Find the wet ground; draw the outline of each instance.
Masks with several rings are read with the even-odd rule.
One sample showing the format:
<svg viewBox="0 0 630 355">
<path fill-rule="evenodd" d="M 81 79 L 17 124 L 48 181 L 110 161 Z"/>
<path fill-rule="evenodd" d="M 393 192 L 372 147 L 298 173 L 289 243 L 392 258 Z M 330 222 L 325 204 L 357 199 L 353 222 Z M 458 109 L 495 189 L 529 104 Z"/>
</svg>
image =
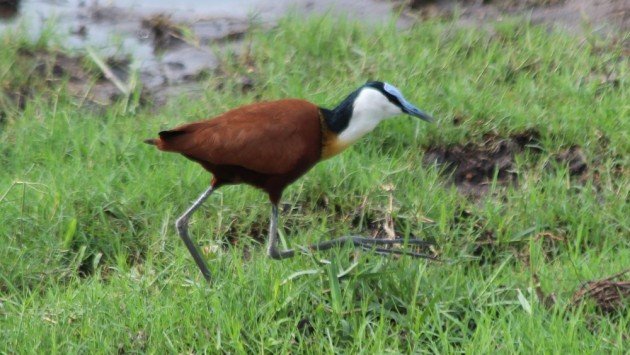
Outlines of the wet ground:
<svg viewBox="0 0 630 355">
<path fill-rule="evenodd" d="M 491 22 L 506 16 L 520 15 L 528 17 L 534 23 L 542 23 L 562 28 L 571 32 L 578 33 L 585 29 L 589 32 L 594 32 L 606 35 L 630 31 L 630 1 L 626 0 L 410 0 L 409 7 L 417 12 L 422 16 L 449 16 L 455 13 L 459 16 L 459 22 L 464 25 L 472 25 L 476 26 Z"/>
<path fill-rule="evenodd" d="M 305 0 L 300 1 L 280 0 L 213 0 L 207 1 L 185 0 L 176 1 L 158 0 L 104 0 L 0 0 L 0 33 L 20 24 L 26 23 L 32 36 L 36 38 L 49 20 L 53 21 L 65 47 L 82 50 L 89 46 L 101 57 L 132 58 L 137 63 L 144 89 L 157 95 L 167 95 L 187 90 L 195 90 L 194 86 L 186 85 L 218 68 L 217 50 L 227 49 L 237 51 L 242 47 L 242 39 L 252 25 L 270 27 L 280 18 L 290 12 L 296 12 L 304 15 L 330 13 L 349 16 L 368 23 L 384 23 L 396 10 L 394 4 L 386 1 L 374 0 L 363 1 Z"/>
<path fill-rule="evenodd" d="M 459 191 L 468 196 L 479 197 L 487 193 L 493 184 L 500 186 L 517 185 L 519 177 L 516 164 L 517 155 L 525 153 L 535 156 L 541 153 L 541 147 L 539 143 L 540 133 L 536 130 L 531 129 L 504 137 L 493 134 L 487 134 L 481 143 L 458 144 L 447 146 L 432 146 L 427 148 L 424 155 L 424 164 L 437 164 L 442 167 L 444 172 Z M 589 164 L 580 146 L 573 145 L 551 156 L 548 166 L 554 165 L 566 167 L 568 175 L 581 181 L 587 179 Z"/>
<path fill-rule="evenodd" d="M 428 148 L 424 155 L 425 164 L 435 163 L 444 167 L 444 172 L 449 175 L 460 192 L 470 195 L 483 195 L 494 182 L 501 185 L 516 184 L 518 180 L 515 158 L 517 154 L 529 151 L 535 154 L 540 150 L 538 143 L 540 136 L 539 132 L 531 130 L 505 137 L 501 137 L 494 135 L 487 135 L 482 143 L 468 143 L 464 145 L 440 146 L 433 146 Z"/>
<path fill-rule="evenodd" d="M 461 25 L 482 25 L 506 15 L 527 15 L 535 22 L 545 22 L 574 30 L 589 22 L 594 31 L 627 32 L 630 28 L 630 3 L 626 0 L 427 0 L 398 1 L 374 0 L 353 1 L 349 0 L 182 0 L 178 1 L 158 0 L 0 0 L 0 33 L 21 24 L 26 24 L 32 37 L 36 38 L 49 21 L 53 23 L 64 47 L 84 51 L 86 47 L 94 48 L 93 54 L 100 57 L 105 64 L 115 64 L 112 70 L 115 81 L 118 73 L 126 77 L 131 63 L 138 68 L 143 89 L 157 103 L 163 102 L 168 96 L 183 92 L 201 90 L 195 83 L 217 69 L 220 64 L 217 55 L 217 51 L 228 50 L 237 52 L 243 48 L 243 38 L 252 25 L 270 27 L 280 18 L 290 12 L 308 15 L 325 13 L 346 16 L 370 24 L 384 23 L 399 14 L 398 26 L 405 27 L 428 16 L 450 16 L 458 12 Z M 94 89 L 105 91 L 93 94 L 105 103 L 107 97 L 115 97 L 110 85 L 104 84 Z M 59 66 L 77 74 L 79 70 L 67 68 L 71 64 L 67 60 Z M 244 86 L 253 84 L 244 82 Z"/>
</svg>

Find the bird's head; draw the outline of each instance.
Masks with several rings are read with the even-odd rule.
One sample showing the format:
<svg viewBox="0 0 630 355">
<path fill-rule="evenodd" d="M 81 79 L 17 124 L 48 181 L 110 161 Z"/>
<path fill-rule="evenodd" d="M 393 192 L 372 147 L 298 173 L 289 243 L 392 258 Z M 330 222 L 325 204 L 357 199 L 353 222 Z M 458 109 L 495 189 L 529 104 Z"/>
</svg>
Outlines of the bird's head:
<svg viewBox="0 0 630 355">
<path fill-rule="evenodd" d="M 396 115 L 405 114 L 416 117 L 429 122 L 433 121 L 432 117 L 406 100 L 400 90 L 390 84 L 378 81 L 370 81 L 357 90 L 353 105 L 353 112 L 359 114 L 367 114 L 381 119 L 385 119 Z"/>
<path fill-rule="evenodd" d="M 351 136 L 355 140 L 366 133 L 374 129 L 381 121 L 393 116 L 404 114 L 410 115 L 430 122 L 434 119 L 428 114 L 418 108 L 405 99 L 401 92 L 397 88 L 390 84 L 377 81 L 370 81 L 365 84 L 353 92 L 340 103 L 336 108 L 331 111 L 325 110 L 326 114 L 326 120 L 330 129 L 339 134 L 345 133 L 346 136 Z"/>
<path fill-rule="evenodd" d="M 321 110 L 329 131 L 334 133 L 334 138 L 324 144 L 325 148 L 322 156 L 326 158 L 337 154 L 374 129 L 382 121 L 390 117 L 403 114 L 414 116 L 429 122 L 433 121 L 432 117 L 406 100 L 400 91 L 395 87 L 387 83 L 371 80 L 353 92 L 348 96 L 336 107 L 332 110 L 323 109 Z"/>
</svg>

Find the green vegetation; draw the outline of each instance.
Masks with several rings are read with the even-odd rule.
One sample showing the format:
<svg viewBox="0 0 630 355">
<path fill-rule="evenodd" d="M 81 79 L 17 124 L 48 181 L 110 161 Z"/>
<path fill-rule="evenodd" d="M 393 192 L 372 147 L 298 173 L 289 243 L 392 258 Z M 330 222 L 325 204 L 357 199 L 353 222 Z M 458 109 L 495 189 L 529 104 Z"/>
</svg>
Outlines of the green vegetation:
<svg viewBox="0 0 630 355">
<path fill-rule="evenodd" d="M 620 45 L 593 38 L 583 40 L 519 22 L 497 24 L 492 31 L 465 29 L 443 22 L 425 22 L 406 32 L 387 27 L 367 30 L 348 21 L 288 19 L 270 31 L 251 34 L 252 51 L 245 56 L 226 56 L 222 77 L 209 77 L 202 99 L 173 99 L 165 107 L 141 106 L 135 94 L 104 108 L 68 93 L 68 80 L 49 80 L 54 68 L 38 66 L 35 57 L 24 56 L 24 46 L 50 50 L 50 42 L 31 45 L 14 33 L 0 38 L 0 242 L 0 353 L 77 352 L 87 353 L 224 351 L 238 353 L 331 352 L 488 352 L 621 353 L 630 348 L 630 314 L 627 299 L 611 312 L 602 312 L 595 299 L 575 304 L 571 298 L 584 282 L 608 277 L 630 266 L 629 176 L 630 127 L 629 62 Z M 278 262 L 267 258 L 263 247 L 270 209 L 265 195 L 249 187 L 223 187 L 192 220 L 191 232 L 205 251 L 215 281 L 208 287 L 174 230 L 173 221 L 208 184 L 211 176 L 179 155 L 161 153 L 141 142 L 163 128 L 206 117 L 255 100 L 300 97 L 330 107 L 368 79 L 381 79 L 400 87 L 409 99 L 439 119 L 433 126 L 406 117 L 390 120 L 342 155 L 320 164 L 286 191 L 281 219 L 287 244 L 301 245 L 350 233 L 372 235 L 391 219 L 397 232 L 436 241 L 441 262 L 379 256 L 342 249 Z M 460 193 L 438 166 L 423 163 L 424 152 L 431 147 L 482 146 L 489 136 L 506 137 L 530 130 L 538 133 L 531 146 L 515 156 L 516 186 L 494 179 L 479 198 Z M 558 154 L 577 144 L 588 168 L 577 174 Z M 246 93 L 238 86 L 248 64 L 255 87 Z M 544 296 L 555 293 L 555 303 L 545 305 Z"/>
</svg>

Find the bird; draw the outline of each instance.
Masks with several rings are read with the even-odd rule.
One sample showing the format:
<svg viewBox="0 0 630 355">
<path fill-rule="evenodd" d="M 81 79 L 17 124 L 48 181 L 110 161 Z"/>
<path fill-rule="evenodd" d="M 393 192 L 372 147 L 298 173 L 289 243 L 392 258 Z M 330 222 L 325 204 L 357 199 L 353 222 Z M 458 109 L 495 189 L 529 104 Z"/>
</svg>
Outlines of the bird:
<svg viewBox="0 0 630 355">
<path fill-rule="evenodd" d="M 206 280 L 211 281 L 211 273 L 188 232 L 189 221 L 194 212 L 221 186 L 239 184 L 251 185 L 267 193 L 272 206 L 266 254 L 273 259 L 283 259 L 295 256 L 295 249 L 279 250 L 277 233 L 278 207 L 285 188 L 303 175 L 319 162 L 339 154 L 368 133 L 375 129 L 380 122 L 393 116 L 408 115 L 433 123 L 433 117 L 411 104 L 395 86 L 382 81 L 368 81 L 350 94 L 331 110 L 305 100 L 292 98 L 248 104 L 228 111 L 214 118 L 185 124 L 158 133 L 159 137 L 143 141 L 162 151 L 178 153 L 199 164 L 213 175 L 210 185 L 175 222 L 177 231 Z M 400 254 L 418 257 L 429 257 L 423 254 L 378 246 L 407 243 L 407 245 L 426 245 L 430 243 L 417 239 L 380 239 L 355 236 L 347 236 L 311 245 L 306 248 L 312 251 L 327 250 L 347 243 L 365 249 L 371 249 L 382 254 Z"/>
</svg>

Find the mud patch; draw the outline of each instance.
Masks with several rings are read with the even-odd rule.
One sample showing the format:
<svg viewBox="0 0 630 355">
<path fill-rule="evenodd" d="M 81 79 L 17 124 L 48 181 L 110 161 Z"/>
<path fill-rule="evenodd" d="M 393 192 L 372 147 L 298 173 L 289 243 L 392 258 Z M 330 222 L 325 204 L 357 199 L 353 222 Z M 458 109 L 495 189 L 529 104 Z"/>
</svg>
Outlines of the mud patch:
<svg viewBox="0 0 630 355">
<path fill-rule="evenodd" d="M 589 0 L 454 0 L 413 0 L 408 3 L 409 8 L 419 13 L 421 17 L 451 17 L 457 13 L 459 23 L 468 26 L 474 26 L 483 25 L 498 20 L 505 16 L 525 16 L 534 24 L 540 23 L 552 26 L 561 26 L 574 32 L 584 29 L 585 24 L 589 24 L 593 31 L 603 33 L 618 33 L 622 34 L 630 28 L 630 6 L 626 0 L 593 1 Z"/>
<path fill-rule="evenodd" d="M 4 20 L 14 18 L 18 13 L 20 2 L 20 0 L 0 0 L 0 19 Z"/>
<path fill-rule="evenodd" d="M 160 52 L 172 47 L 176 44 L 183 42 L 183 26 L 173 22 L 169 16 L 162 14 L 158 14 L 149 17 L 142 20 L 142 27 L 149 30 L 152 34 L 152 38 L 155 51 Z M 176 63 L 181 66 L 183 67 L 183 63 Z"/>
<path fill-rule="evenodd" d="M 460 192 L 468 195 L 477 196 L 485 194 L 496 177 L 496 183 L 504 185 L 516 184 L 518 175 L 515 169 L 515 156 L 527 150 L 538 153 L 540 149 L 537 144 L 540 138 L 540 134 L 537 130 L 531 129 L 518 134 L 514 134 L 506 138 L 502 138 L 494 134 L 489 134 L 484 137 L 484 141 L 480 144 L 471 143 L 447 146 L 431 147 L 426 150 L 424 157 L 424 163 L 428 165 L 436 164 L 444 167 L 445 172 L 451 174 L 452 181 Z"/>
<path fill-rule="evenodd" d="M 495 134 L 486 134 L 482 143 L 471 143 L 432 147 L 426 149 L 424 157 L 424 164 L 429 165 L 436 164 L 442 168 L 445 174 L 450 175 L 450 183 L 454 184 L 462 194 L 472 197 L 481 197 L 488 193 L 493 183 L 497 186 L 517 186 L 519 175 L 515 168 L 516 157 L 520 154 L 528 153 L 538 155 L 543 150 L 540 146 L 540 133 L 534 128 L 503 138 Z M 599 181 L 599 174 L 591 168 L 585 154 L 580 145 L 572 145 L 550 156 L 548 161 L 544 165 L 545 170 L 552 172 L 559 167 L 566 168 L 569 176 L 579 183 L 584 183 L 590 179 L 597 185 Z"/>
<path fill-rule="evenodd" d="M 298 322 L 296 326 L 298 332 L 302 335 L 308 335 L 312 334 L 315 330 L 315 328 L 311 321 L 309 317 L 302 317 Z"/>
<path fill-rule="evenodd" d="M 612 314 L 624 311 L 628 309 L 628 303 L 630 300 L 630 280 L 621 280 L 622 277 L 630 273 L 630 268 L 617 274 L 605 279 L 594 281 L 590 281 L 585 284 L 574 294 L 572 302 L 574 306 L 578 305 L 588 300 L 592 300 L 595 304 L 598 311 L 605 314 Z"/>
<path fill-rule="evenodd" d="M 588 172 L 588 165 L 586 161 L 586 158 L 580 146 L 578 145 L 574 145 L 570 147 L 559 152 L 554 158 L 555 162 L 559 165 L 566 166 L 568 170 L 569 176 L 582 177 Z"/>
<path fill-rule="evenodd" d="M 9 90 L 13 94 L 14 102 L 18 108 L 23 109 L 26 100 L 30 98 L 34 91 L 27 88 L 34 86 L 36 81 L 42 81 L 50 87 L 50 84 L 60 84 L 66 79 L 69 94 L 102 106 L 108 105 L 121 98 L 123 94 L 118 87 L 100 71 L 89 69 L 90 64 L 88 58 L 77 56 L 71 56 L 61 52 L 52 52 L 41 50 L 22 49 L 17 52 L 20 60 L 30 61 L 35 68 L 30 74 L 29 78 L 19 87 L 15 87 Z M 130 62 L 128 58 L 109 57 L 104 62 L 114 76 L 126 82 L 130 73 L 128 69 Z"/>
<path fill-rule="evenodd" d="M 394 3 L 372 0 L 359 2 L 344 0 L 302 1 L 297 3 L 293 1 L 245 0 L 234 4 L 223 1 L 202 2 L 190 0 L 176 2 L 161 0 L 140 0 L 132 2 L 119 0 L 104 1 L 88 0 L 71 0 L 61 1 L 39 0 L 22 1 L 21 6 L 17 6 L 18 0 L 0 0 L 0 16 L 15 16 L 15 20 L 5 21 L 0 17 L 0 32 L 17 24 L 23 19 L 30 22 L 26 33 L 34 38 L 46 30 L 46 21 L 54 17 L 56 31 L 63 40 L 63 47 L 81 52 L 93 47 L 103 58 L 123 54 L 133 58 L 137 66 L 138 81 L 156 106 L 162 104 L 172 97 L 182 95 L 189 97 L 201 96 L 205 88 L 201 82 L 209 76 L 216 76 L 217 82 L 225 81 L 220 72 L 227 69 L 222 67 L 222 56 L 231 53 L 240 53 L 247 50 L 243 42 L 253 26 L 257 28 L 271 28 L 288 13 L 293 12 L 307 16 L 313 14 L 341 16 L 347 15 L 356 20 L 372 24 L 389 22 L 390 14 L 396 13 Z M 251 91 L 257 84 L 256 79 L 246 76 L 240 80 L 241 91 Z M 105 94 L 96 101 L 105 101 Z"/>
</svg>

